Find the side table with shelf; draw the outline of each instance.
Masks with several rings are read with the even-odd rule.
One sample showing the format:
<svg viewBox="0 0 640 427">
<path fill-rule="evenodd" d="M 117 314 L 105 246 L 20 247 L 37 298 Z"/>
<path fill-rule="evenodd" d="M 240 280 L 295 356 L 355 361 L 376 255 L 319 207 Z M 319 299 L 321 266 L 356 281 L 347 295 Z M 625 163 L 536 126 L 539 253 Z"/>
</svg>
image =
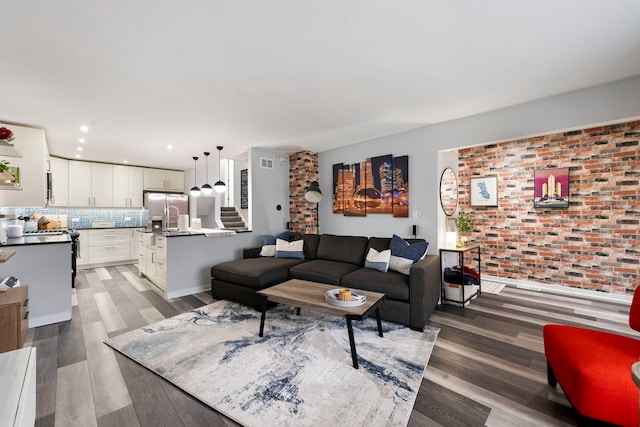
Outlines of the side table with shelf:
<svg viewBox="0 0 640 427">
<path fill-rule="evenodd" d="M 446 267 L 451 267 L 454 265 L 444 265 L 444 253 L 457 253 L 457 265 L 459 265 L 464 272 L 465 260 L 465 255 L 467 252 L 472 253 L 476 250 L 477 271 L 479 275 L 481 272 L 481 244 L 469 244 L 462 247 L 447 247 L 439 248 L 440 255 L 441 285 L 441 302 L 451 302 L 459 304 L 463 307 L 474 297 L 481 295 L 481 280 L 479 283 L 477 289 L 469 295 L 465 297 L 465 286 L 460 284 L 460 299 L 458 300 L 446 297 L 446 287 L 447 285 L 444 279 L 444 271 Z"/>
</svg>

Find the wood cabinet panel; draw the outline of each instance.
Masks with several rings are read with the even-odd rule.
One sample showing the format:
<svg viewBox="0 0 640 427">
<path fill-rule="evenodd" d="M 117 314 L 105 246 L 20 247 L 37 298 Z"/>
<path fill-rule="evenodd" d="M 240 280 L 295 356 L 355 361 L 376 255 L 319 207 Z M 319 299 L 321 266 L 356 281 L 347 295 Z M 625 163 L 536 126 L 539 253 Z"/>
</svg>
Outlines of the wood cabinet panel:
<svg viewBox="0 0 640 427">
<path fill-rule="evenodd" d="M 9 290 L 5 292 L 0 293 L 0 352 L 5 352 L 22 348 L 28 329 L 28 318 L 29 314 L 28 301 L 28 286 L 20 286 Z"/>
</svg>

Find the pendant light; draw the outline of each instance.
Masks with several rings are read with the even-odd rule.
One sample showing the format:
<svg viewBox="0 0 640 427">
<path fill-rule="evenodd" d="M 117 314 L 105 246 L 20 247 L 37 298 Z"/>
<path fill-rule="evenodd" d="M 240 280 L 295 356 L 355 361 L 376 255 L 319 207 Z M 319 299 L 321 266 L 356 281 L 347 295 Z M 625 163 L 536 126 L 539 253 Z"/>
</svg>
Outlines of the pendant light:
<svg viewBox="0 0 640 427">
<path fill-rule="evenodd" d="M 195 185 L 191 188 L 190 193 L 190 195 L 194 197 L 199 197 L 201 192 L 200 188 Z M 194 183 L 196 182 L 197 178 L 197 170 L 196 168 L 198 157 L 196 156 L 193 157 L 194 163 Z"/>
<path fill-rule="evenodd" d="M 219 155 L 219 179 L 214 185 L 214 190 L 218 193 L 224 193 L 226 189 L 226 185 L 225 184 L 220 178 L 220 153 L 224 147 L 220 146 L 215 147 L 217 148 Z"/>
<path fill-rule="evenodd" d="M 213 190 L 212 186 L 208 184 L 208 157 L 210 154 L 210 152 L 204 152 L 206 163 L 206 170 L 205 168 L 206 176 L 206 181 L 204 185 L 202 186 L 201 190 L 204 195 L 210 195 L 213 191 Z"/>
</svg>

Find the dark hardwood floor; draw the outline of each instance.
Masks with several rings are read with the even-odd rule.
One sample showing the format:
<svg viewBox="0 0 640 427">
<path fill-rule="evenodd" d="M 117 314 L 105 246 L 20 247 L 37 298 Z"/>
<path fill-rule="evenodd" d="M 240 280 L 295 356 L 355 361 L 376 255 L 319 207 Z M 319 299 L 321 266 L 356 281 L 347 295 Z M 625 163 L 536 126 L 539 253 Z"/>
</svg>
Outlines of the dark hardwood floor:
<svg viewBox="0 0 640 427">
<path fill-rule="evenodd" d="M 453 306 L 442 306 L 432 315 L 430 324 L 441 329 L 409 422 L 409 426 L 474 426 L 577 425 L 581 424 L 559 387 L 551 389 L 546 382 L 546 364 L 543 352 L 542 326 L 547 323 L 562 323 L 586 326 L 634 335 L 627 323 L 629 305 L 578 297 L 557 295 L 508 287 L 499 295 L 483 294 L 464 309 Z M 212 302 L 210 294 L 204 293 L 166 301 L 155 292 L 147 281 L 138 277 L 135 265 L 83 270 L 78 273 L 72 321 L 30 329 L 26 344 L 37 347 L 37 426 L 233 426 L 237 424 L 191 397 L 164 380 L 103 344 L 104 339 Z"/>
</svg>

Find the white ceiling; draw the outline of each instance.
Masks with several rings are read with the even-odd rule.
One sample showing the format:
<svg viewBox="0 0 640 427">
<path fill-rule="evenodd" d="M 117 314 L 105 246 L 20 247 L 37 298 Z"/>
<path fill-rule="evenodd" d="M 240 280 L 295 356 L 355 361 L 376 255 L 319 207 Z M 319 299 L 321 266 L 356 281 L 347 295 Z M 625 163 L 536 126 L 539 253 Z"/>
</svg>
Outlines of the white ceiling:
<svg viewBox="0 0 640 427">
<path fill-rule="evenodd" d="M 255 145 L 286 151 L 324 150 L 640 74 L 640 1 L 636 0 L 322 0 L 221 1 L 217 0 L 115 0 L 105 1 L 5 1 L 0 9 L 0 121 L 44 127 L 52 154 L 73 158 L 82 145 L 82 159 L 184 169 L 194 166 L 191 157 L 224 145 L 222 157 L 233 157 Z M 90 131 L 83 136 L 78 127 L 88 123 Z"/>
</svg>

